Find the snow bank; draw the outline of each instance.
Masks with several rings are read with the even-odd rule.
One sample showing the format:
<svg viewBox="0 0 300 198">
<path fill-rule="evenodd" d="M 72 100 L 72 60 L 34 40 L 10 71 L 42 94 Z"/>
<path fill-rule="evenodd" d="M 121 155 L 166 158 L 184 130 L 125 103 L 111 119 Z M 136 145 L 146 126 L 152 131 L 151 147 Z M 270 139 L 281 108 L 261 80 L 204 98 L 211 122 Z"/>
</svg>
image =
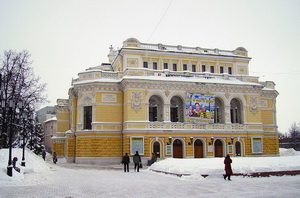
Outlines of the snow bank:
<svg viewBox="0 0 300 198">
<path fill-rule="evenodd" d="M 292 149 L 280 149 L 280 156 L 276 157 L 232 157 L 233 162 L 232 167 L 234 173 L 248 174 L 256 172 L 284 171 L 293 170 L 300 170 L 300 152 Z M 209 158 L 187 159 L 181 159 L 167 158 L 169 159 L 162 160 L 153 164 L 149 169 L 159 171 L 178 174 L 191 174 L 191 176 L 196 175 L 210 175 L 210 177 L 219 176 L 220 174 L 224 174 L 224 158 Z"/>
<path fill-rule="evenodd" d="M 20 173 L 16 171 L 13 168 L 13 176 L 11 177 L 7 175 L 8 156 L 9 150 L 7 149 L 0 149 L 0 185 L 6 185 L 29 184 L 38 183 L 42 180 L 45 180 L 51 169 L 51 167 L 43 160 L 41 156 L 38 156 L 30 151 L 31 150 L 26 149 L 25 154 L 26 167 L 21 166 L 22 156 L 22 149 L 13 149 L 12 154 L 12 158 L 17 157 L 18 158 L 17 165 L 20 169 Z"/>
<path fill-rule="evenodd" d="M 292 148 L 287 149 L 283 148 L 280 148 L 280 156 L 291 156 L 300 155 L 300 152 L 298 151 L 296 151 Z"/>
</svg>

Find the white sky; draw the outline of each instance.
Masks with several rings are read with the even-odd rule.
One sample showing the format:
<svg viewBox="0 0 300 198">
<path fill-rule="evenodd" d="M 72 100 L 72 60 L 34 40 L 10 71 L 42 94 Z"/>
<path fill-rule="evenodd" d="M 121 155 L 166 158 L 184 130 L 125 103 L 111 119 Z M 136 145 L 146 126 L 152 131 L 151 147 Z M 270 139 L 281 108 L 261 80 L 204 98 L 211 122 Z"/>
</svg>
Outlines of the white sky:
<svg viewBox="0 0 300 198">
<path fill-rule="evenodd" d="M 121 47 L 123 41 L 130 37 L 136 37 L 140 42 L 158 43 L 196 47 L 216 48 L 229 50 L 233 50 L 240 46 L 247 49 L 252 60 L 249 66 L 251 75 L 260 76 L 262 81 L 269 80 L 276 82 L 276 89 L 280 94 L 277 99 L 277 119 L 280 132 L 286 132 L 293 122 L 300 122 L 300 108 L 297 104 L 300 95 L 298 90 L 300 74 L 300 68 L 296 58 L 300 49 L 300 0 L 256 0 L 248 1 L 230 0 L 226 1 L 218 0 L 205 1 L 201 0 L 154 0 L 150 1 L 138 0 L 122 1 L 113 0 L 81 1 L 77 0 L 67 1 L 50 0 L 46 1 L 30 0 L 0 0 L 0 52 L 2 56 L 4 50 L 15 50 L 20 51 L 26 48 L 32 55 L 33 65 L 35 74 L 41 77 L 41 83 L 47 83 L 47 93 L 51 102 L 47 105 L 54 105 L 57 98 L 67 98 L 72 78 L 89 67 L 98 65 L 104 62 L 108 62 L 107 56 L 110 46 Z"/>
</svg>

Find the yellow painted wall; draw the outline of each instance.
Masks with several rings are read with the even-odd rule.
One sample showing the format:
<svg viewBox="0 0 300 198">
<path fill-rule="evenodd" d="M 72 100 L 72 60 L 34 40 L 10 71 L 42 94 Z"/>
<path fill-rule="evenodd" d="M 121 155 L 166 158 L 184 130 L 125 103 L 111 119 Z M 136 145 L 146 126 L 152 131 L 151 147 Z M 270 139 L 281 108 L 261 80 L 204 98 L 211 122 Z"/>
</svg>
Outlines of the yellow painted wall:
<svg viewBox="0 0 300 198">
<path fill-rule="evenodd" d="M 64 132 L 69 130 L 70 128 L 70 122 L 68 121 L 59 121 L 58 119 L 57 124 L 57 131 L 60 132 Z"/>
<path fill-rule="evenodd" d="M 58 156 L 65 156 L 64 149 L 65 151 L 65 143 L 60 141 L 61 142 L 54 142 L 53 145 L 52 149 L 54 153 L 55 151 L 57 155 Z"/>
<path fill-rule="evenodd" d="M 265 124 L 274 124 L 274 114 L 272 110 L 262 110 L 262 123 Z"/>
<path fill-rule="evenodd" d="M 147 120 L 147 109 L 144 101 L 147 99 L 145 99 L 146 95 L 146 91 L 144 90 L 126 90 L 124 93 L 124 121 L 143 121 Z M 132 106 L 131 97 L 131 93 L 134 91 L 138 91 L 142 92 L 142 96 L 141 107 L 137 112 Z"/>
<path fill-rule="evenodd" d="M 103 105 L 102 105 L 97 105 L 95 109 L 95 122 L 122 122 L 122 115 L 123 117 L 122 110 L 122 106 Z"/>
<path fill-rule="evenodd" d="M 77 137 L 76 142 L 76 156 L 79 157 L 121 157 L 121 136 L 118 136 L 114 137 L 87 137 L 81 138 L 83 137 Z"/>
</svg>

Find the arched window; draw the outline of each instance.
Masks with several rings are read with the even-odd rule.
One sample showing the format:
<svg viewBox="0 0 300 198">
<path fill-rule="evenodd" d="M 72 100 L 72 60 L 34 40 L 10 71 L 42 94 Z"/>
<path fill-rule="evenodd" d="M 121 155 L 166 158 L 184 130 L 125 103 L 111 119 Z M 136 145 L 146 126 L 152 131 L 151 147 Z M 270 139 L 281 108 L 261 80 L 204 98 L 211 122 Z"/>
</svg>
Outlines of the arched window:
<svg viewBox="0 0 300 198">
<path fill-rule="evenodd" d="M 177 96 L 173 96 L 175 97 L 172 97 L 171 101 L 170 112 L 171 112 L 170 116 L 171 116 L 170 118 L 171 122 L 183 122 L 184 120 L 183 111 L 184 113 L 183 108 L 183 102 L 181 98 Z"/>
<path fill-rule="evenodd" d="M 214 123 L 224 123 L 224 106 L 222 100 L 218 99 L 220 98 L 215 98 L 215 103 L 214 118 Z"/>
<path fill-rule="evenodd" d="M 230 111 L 231 119 L 231 123 L 240 123 L 240 124 L 242 123 L 242 119 L 241 108 L 242 107 L 240 101 L 236 99 L 232 99 L 230 103 Z"/>
<path fill-rule="evenodd" d="M 162 100 L 159 96 L 153 95 L 155 96 L 151 96 L 149 100 L 149 120 L 150 122 L 159 121 L 163 121 L 163 105 Z"/>
</svg>

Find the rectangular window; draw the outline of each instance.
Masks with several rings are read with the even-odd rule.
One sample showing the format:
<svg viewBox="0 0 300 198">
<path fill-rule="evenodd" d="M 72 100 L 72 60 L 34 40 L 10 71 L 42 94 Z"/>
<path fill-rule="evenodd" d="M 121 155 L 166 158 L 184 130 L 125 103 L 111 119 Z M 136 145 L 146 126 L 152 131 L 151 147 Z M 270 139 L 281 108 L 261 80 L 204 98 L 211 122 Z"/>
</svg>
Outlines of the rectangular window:
<svg viewBox="0 0 300 198">
<path fill-rule="evenodd" d="M 262 139 L 260 138 L 252 138 L 252 153 L 262 153 L 263 151 L 262 143 Z"/>
<path fill-rule="evenodd" d="M 232 68 L 230 67 L 228 67 L 228 74 L 232 74 Z"/>
<path fill-rule="evenodd" d="M 173 64 L 173 71 L 177 71 L 177 64 L 175 64 L 177 63 Z"/>
<path fill-rule="evenodd" d="M 85 106 L 84 109 L 84 129 L 92 129 L 92 106 Z"/>
<path fill-rule="evenodd" d="M 187 64 L 183 64 L 183 71 L 187 71 Z"/>
<path fill-rule="evenodd" d="M 224 73 L 224 67 L 222 65 L 220 68 L 220 73 Z"/>
<path fill-rule="evenodd" d="M 143 66 L 144 68 L 148 68 L 148 62 L 143 62 Z"/>
<path fill-rule="evenodd" d="M 138 151 L 139 155 L 144 155 L 144 137 L 136 137 L 132 136 L 130 139 L 130 141 L 131 153 L 129 154 L 133 155 L 137 152 L 135 151 Z"/>
<path fill-rule="evenodd" d="M 171 122 L 178 122 L 178 107 L 171 107 Z"/>
<path fill-rule="evenodd" d="M 205 72 L 206 70 L 206 66 L 204 65 L 202 65 L 202 72 Z"/>
<path fill-rule="evenodd" d="M 157 107 L 155 106 L 153 107 L 149 107 L 149 120 L 150 122 L 154 122 L 157 121 Z"/>
<path fill-rule="evenodd" d="M 196 65 L 192 65 L 192 72 L 196 72 Z"/>
<path fill-rule="evenodd" d="M 157 70 L 157 62 L 153 62 L 153 69 L 156 70 Z"/>
<path fill-rule="evenodd" d="M 210 73 L 214 73 L 214 66 L 210 66 Z"/>
<path fill-rule="evenodd" d="M 164 63 L 164 69 L 168 69 L 168 63 Z"/>
</svg>

